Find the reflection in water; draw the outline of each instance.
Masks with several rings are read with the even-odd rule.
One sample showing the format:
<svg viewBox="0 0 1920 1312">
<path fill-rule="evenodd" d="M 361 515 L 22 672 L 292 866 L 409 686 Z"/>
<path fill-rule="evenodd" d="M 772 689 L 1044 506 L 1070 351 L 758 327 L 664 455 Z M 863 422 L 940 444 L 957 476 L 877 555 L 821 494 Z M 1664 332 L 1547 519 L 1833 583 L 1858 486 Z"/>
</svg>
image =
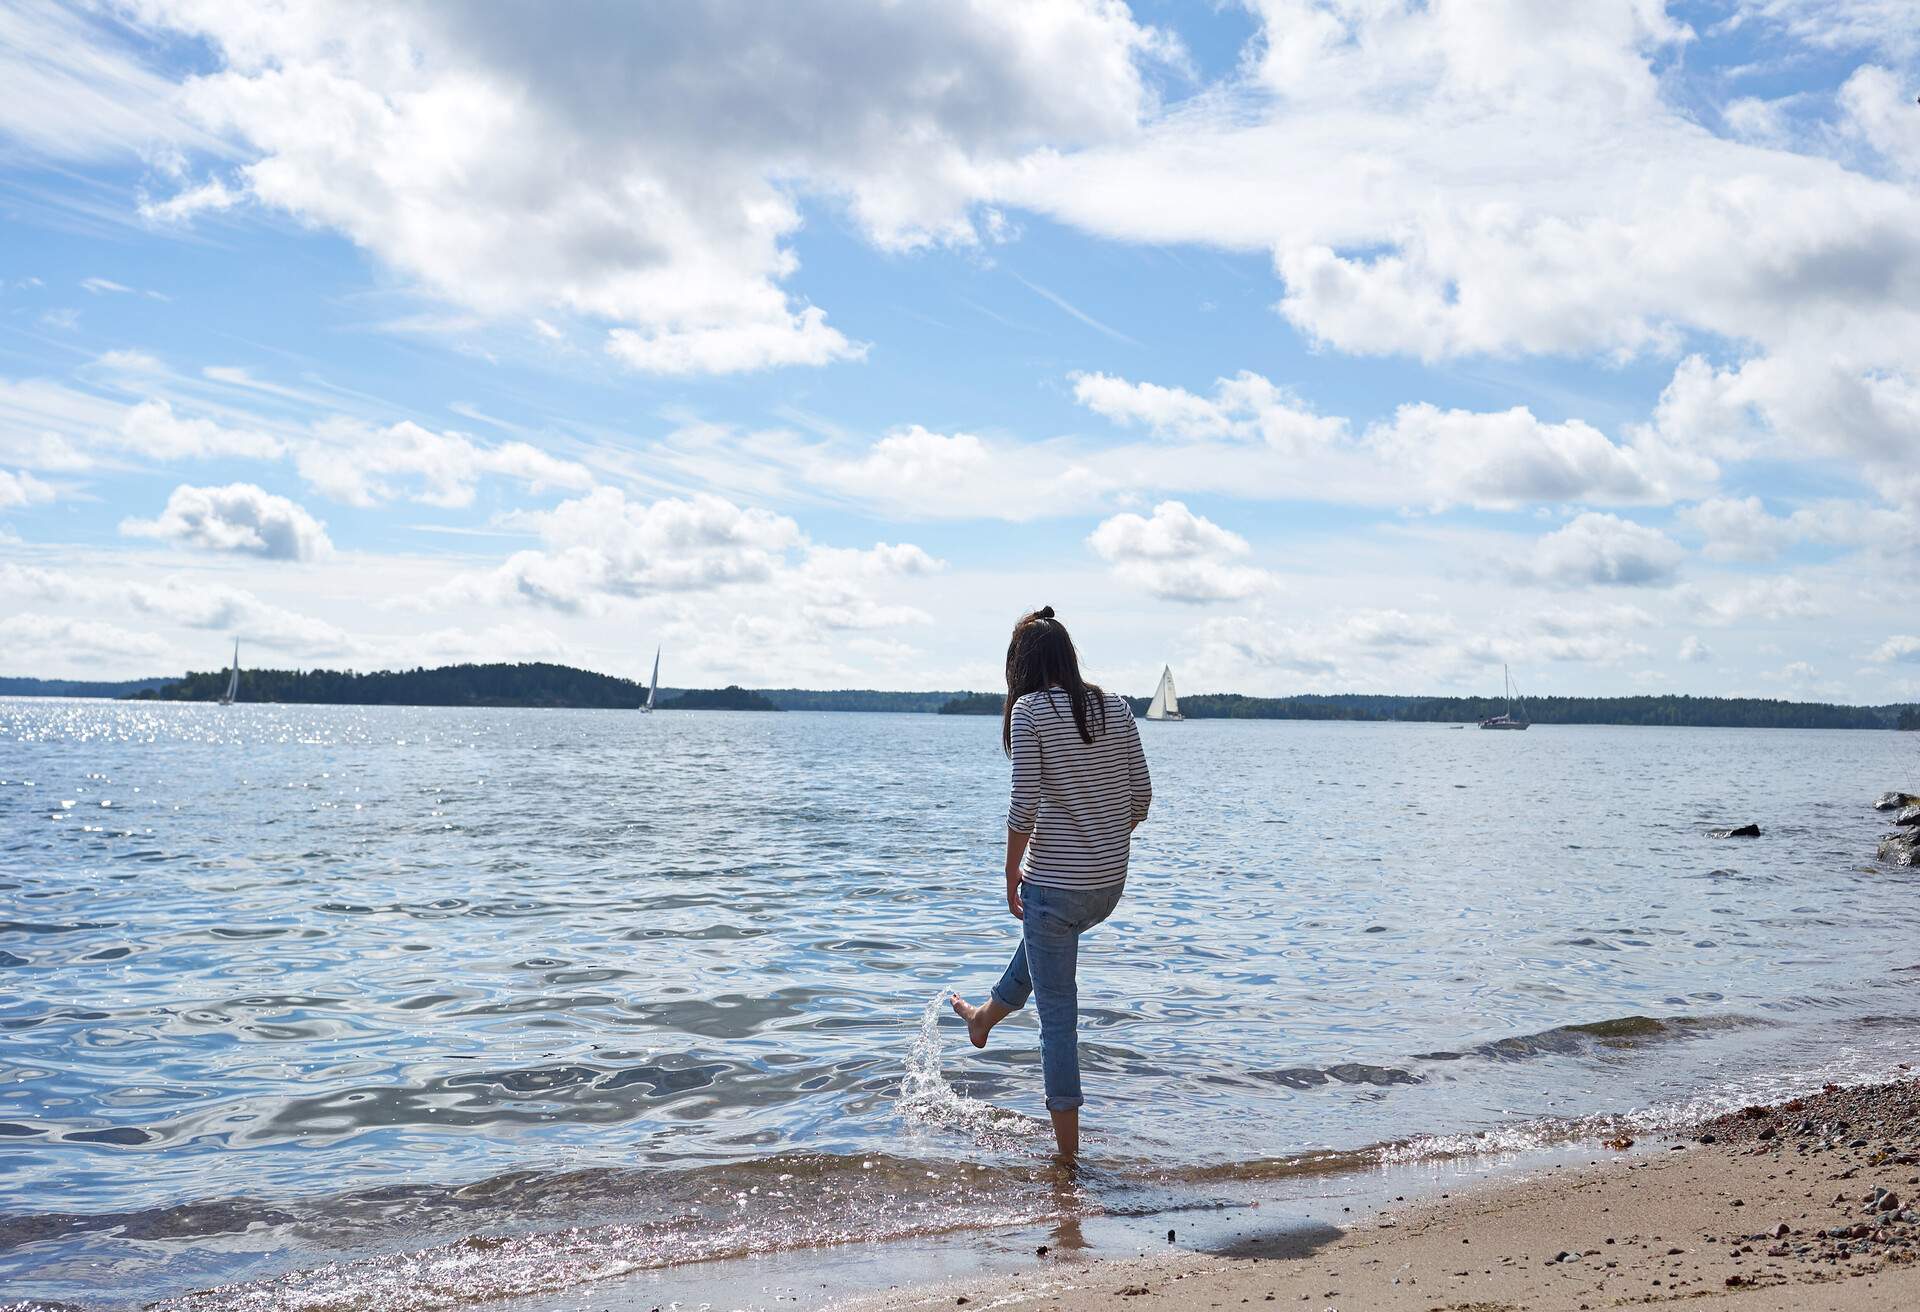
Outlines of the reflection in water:
<svg viewBox="0 0 1920 1312">
<path fill-rule="evenodd" d="M 43 1297 L 149 1299 L 257 1280 L 246 1307 L 444 1307 L 482 1296 L 564 1289 L 651 1263 L 1032 1221 L 1072 1248 L 1080 1219 L 1225 1199 L 1383 1162 L 1515 1150 L 1631 1114 L 1639 1125 L 1703 1100 L 1756 1099 L 1785 1079 L 1872 1072 L 1920 1029 L 1912 937 L 1920 880 L 1867 869 L 1878 825 L 1864 803 L 1907 770 L 1894 734 L 1553 728 L 1524 735 L 1445 734 L 1444 727 L 1201 721 L 1147 734 L 1159 799 L 1119 913 L 1084 945 L 1082 979 L 1087 1164 L 1070 1180 L 1051 1173 L 1031 1014 L 1006 1021 L 985 1053 L 969 1049 L 943 999 L 988 984 L 1018 933 L 997 893 L 1005 772 L 991 722 L 958 717 L 667 714 L 0 701 L 0 1288 Z M 1705 831 L 1752 818 L 1767 834 L 1736 848 Z"/>
</svg>

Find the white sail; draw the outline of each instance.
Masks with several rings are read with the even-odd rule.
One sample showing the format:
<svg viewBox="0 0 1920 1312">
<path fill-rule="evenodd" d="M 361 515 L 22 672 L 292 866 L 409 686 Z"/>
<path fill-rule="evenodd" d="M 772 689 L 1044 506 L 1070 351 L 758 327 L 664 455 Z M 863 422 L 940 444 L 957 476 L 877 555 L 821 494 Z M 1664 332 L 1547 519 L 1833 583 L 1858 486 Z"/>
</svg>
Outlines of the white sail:
<svg viewBox="0 0 1920 1312">
<path fill-rule="evenodd" d="M 648 696 L 642 709 L 648 711 L 654 710 L 658 686 L 660 650 L 657 646 L 655 659 L 650 683 Z"/>
<path fill-rule="evenodd" d="M 237 697 L 239 668 L 238 659 L 238 645 L 236 640 L 229 681 L 225 693 L 221 699 L 221 704 L 233 704 Z"/>
<path fill-rule="evenodd" d="M 1163 674 L 1146 714 L 1148 720 L 1177 720 L 1182 719 L 1170 667 L 1163 667 Z"/>
</svg>

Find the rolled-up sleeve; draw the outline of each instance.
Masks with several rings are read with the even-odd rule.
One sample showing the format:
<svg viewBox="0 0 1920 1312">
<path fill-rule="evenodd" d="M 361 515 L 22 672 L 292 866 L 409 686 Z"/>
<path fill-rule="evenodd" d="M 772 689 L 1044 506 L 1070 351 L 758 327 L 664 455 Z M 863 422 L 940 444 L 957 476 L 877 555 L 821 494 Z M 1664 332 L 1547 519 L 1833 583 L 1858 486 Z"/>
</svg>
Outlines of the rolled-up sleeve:
<svg viewBox="0 0 1920 1312">
<path fill-rule="evenodd" d="M 1128 708 L 1126 731 L 1130 738 L 1128 745 L 1128 776 L 1133 820 L 1136 825 L 1147 817 L 1152 799 L 1152 784 L 1137 723 Z"/>
<path fill-rule="evenodd" d="M 1031 834 L 1035 827 L 1041 790 L 1042 761 L 1040 740 L 1030 706 L 1016 702 L 1011 719 L 1012 786 L 1007 824 L 1011 831 Z"/>
</svg>

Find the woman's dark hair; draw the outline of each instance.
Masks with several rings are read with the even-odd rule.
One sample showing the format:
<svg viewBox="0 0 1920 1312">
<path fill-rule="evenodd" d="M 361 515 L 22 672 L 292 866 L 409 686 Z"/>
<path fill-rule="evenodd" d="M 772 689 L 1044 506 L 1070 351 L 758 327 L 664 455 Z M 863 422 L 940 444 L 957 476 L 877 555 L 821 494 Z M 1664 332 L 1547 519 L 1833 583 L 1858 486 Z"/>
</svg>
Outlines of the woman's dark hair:
<svg viewBox="0 0 1920 1312">
<path fill-rule="evenodd" d="M 1093 743 L 1093 717 L 1097 716 L 1100 729 L 1104 732 L 1106 708 L 1101 688 L 1082 679 L 1075 649 L 1065 626 L 1057 620 L 1051 605 L 1022 616 L 1013 629 L 1006 660 L 1007 692 L 1003 707 L 1003 749 L 1011 755 L 1011 717 L 1014 704 L 1023 694 L 1057 687 L 1068 696 L 1077 731 L 1084 742 Z"/>
</svg>

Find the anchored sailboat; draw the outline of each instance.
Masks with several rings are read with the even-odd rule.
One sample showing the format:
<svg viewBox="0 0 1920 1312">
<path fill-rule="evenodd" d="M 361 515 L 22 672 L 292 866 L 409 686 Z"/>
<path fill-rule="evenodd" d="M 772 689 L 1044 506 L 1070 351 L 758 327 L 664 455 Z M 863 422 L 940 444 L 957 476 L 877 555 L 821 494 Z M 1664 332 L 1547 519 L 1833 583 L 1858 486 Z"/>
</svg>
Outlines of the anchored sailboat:
<svg viewBox="0 0 1920 1312">
<path fill-rule="evenodd" d="M 644 713 L 650 712 L 654 709 L 658 686 L 660 650 L 657 646 L 649 689 L 646 701 L 639 709 Z"/>
<path fill-rule="evenodd" d="M 238 644 L 236 639 L 228 684 L 224 693 L 219 700 L 220 705 L 230 705 L 234 703 L 237 697 L 239 672 L 238 655 Z"/>
<path fill-rule="evenodd" d="M 1490 730 L 1526 730 L 1530 724 L 1526 717 L 1524 699 L 1512 682 L 1507 667 L 1503 664 L 1503 675 L 1506 691 L 1507 711 L 1502 714 L 1481 721 L 1480 728 Z M 1515 716 L 1514 709 L 1517 699 L 1519 707 L 1519 715 Z"/>
<path fill-rule="evenodd" d="M 1146 714 L 1147 720 L 1164 721 L 1178 721 L 1182 719 L 1170 667 L 1163 667 L 1163 674 Z"/>
</svg>

